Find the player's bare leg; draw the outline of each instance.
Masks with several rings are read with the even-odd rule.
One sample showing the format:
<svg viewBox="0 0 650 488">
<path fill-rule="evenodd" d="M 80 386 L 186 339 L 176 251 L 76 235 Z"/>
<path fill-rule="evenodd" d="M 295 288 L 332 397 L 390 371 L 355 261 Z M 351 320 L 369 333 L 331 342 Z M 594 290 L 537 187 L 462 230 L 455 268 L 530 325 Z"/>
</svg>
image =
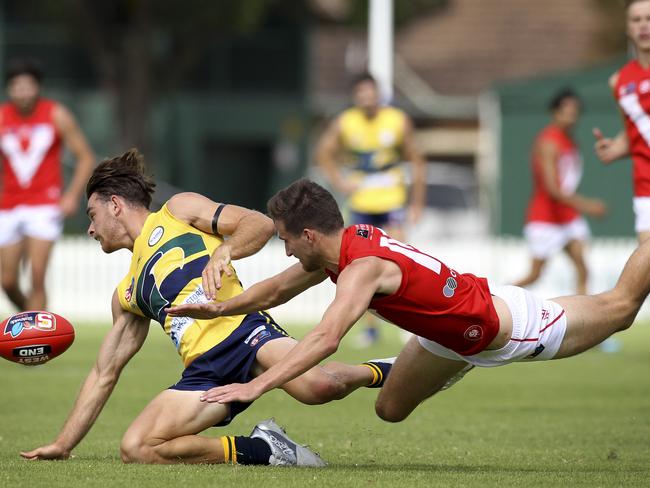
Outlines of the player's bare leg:
<svg viewBox="0 0 650 488">
<path fill-rule="evenodd" d="M 163 464 L 186 463 L 223 463 L 225 458 L 221 439 L 196 435 L 200 432 L 224 420 L 229 413 L 229 407 L 225 404 L 201 402 L 199 398 L 203 391 L 189 391 L 165 390 L 155 397 L 132 423 L 123 437 L 120 448 L 123 461 L 130 463 L 148 463 Z"/>
<path fill-rule="evenodd" d="M 45 279 L 48 265 L 54 243 L 53 241 L 31 238 L 26 238 L 27 254 L 31 267 L 31 276 L 32 286 L 30 294 L 26 298 L 26 306 L 31 310 L 45 310 L 47 300 L 45 288 Z"/>
<path fill-rule="evenodd" d="M 24 241 L 22 241 L 6 246 L 0 247 L 0 278 L 3 289 L 8 298 L 17 309 L 21 311 L 25 310 L 26 303 L 24 294 L 21 291 L 19 285 L 19 272 L 24 250 Z"/>
<path fill-rule="evenodd" d="M 565 251 L 573 263 L 576 271 L 576 294 L 583 295 L 587 293 L 588 270 L 586 265 L 584 256 L 585 254 L 585 244 L 583 241 L 573 239 L 565 247 Z"/>
<path fill-rule="evenodd" d="M 403 420 L 423 401 L 442 389 L 449 380 L 467 366 L 466 362 L 447 359 L 435 355 L 423 348 L 417 337 L 413 335 L 395 361 L 392 370 L 378 396 L 376 403 L 376 411 L 378 416 L 384 420 L 391 422 L 398 422 Z"/>
<path fill-rule="evenodd" d="M 330 362 L 320 366 L 314 367 L 293 380 L 285 384 L 282 388 L 290 395 L 301 402 L 307 404 L 320 404 L 343 398 L 356 389 L 370 384 L 374 377 L 371 369 L 362 365 L 350 365 L 338 362 Z M 297 343 L 295 339 L 288 337 L 269 341 L 258 351 L 256 359 L 257 367 L 254 374 L 260 374 L 267 369 L 282 360 Z"/>
<path fill-rule="evenodd" d="M 561 346 L 555 358 L 567 357 L 577 354 L 598 344 L 614 333 L 628 328 L 633 322 L 639 309 L 650 291 L 650 241 L 647 241 L 638 247 L 628 260 L 613 290 L 591 296 L 569 296 L 552 299 L 562 306 L 567 316 L 567 330 Z"/>
<path fill-rule="evenodd" d="M 545 259 L 537 258 L 533 258 L 531 261 L 530 269 L 527 275 L 523 278 L 513 284 L 514 286 L 525 287 L 536 282 L 539 278 L 546 261 Z"/>
<path fill-rule="evenodd" d="M 226 436 L 215 438 L 197 435 L 204 430 L 223 421 L 230 413 L 230 407 L 225 404 L 202 402 L 198 399 L 204 391 L 182 391 L 169 389 L 161 393 L 149 403 L 128 429 L 123 438 L 120 449 L 122 460 L 127 463 L 170 464 L 223 463 L 269 465 L 283 465 L 321 467 L 327 465 L 317 454 L 288 437 L 285 431 L 271 419 L 258 423 L 253 430 L 250 436 Z"/>
</svg>

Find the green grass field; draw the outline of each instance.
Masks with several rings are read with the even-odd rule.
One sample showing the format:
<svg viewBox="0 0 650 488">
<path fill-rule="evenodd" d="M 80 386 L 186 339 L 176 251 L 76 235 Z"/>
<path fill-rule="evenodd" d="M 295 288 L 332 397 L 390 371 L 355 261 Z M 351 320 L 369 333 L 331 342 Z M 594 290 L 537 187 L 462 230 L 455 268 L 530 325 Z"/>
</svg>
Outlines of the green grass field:
<svg viewBox="0 0 650 488">
<path fill-rule="evenodd" d="M 650 486 L 650 325 L 643 323 L 618 336 L 623 350 L 612 355 L 595 350 L 574 358 L 553 362 L 512 365 L 494 369 L 475 370 L 453 388 L 427 401 L 409 419 L 399 424 L 387 424 L 375 417 L 373 405 L 376 390 L 363 389 L 342 401 L 323 406 L 303 406 L 278 390 L 264 396 L 226 428 L 212 429 L 209 435 L 248 434 L 257 421 L 274 415 L 293 437 L 314 447 L 330 464 L 326 469 L 311 469 L 223 466 L 161 466 L 123 465 L 119 458 L 119 440 L 129 423 L 154 395 L 176 381 L 182 366 L 168 339 L 154 324 L 144 349 L 129 363 L 110 401 L 86 439 L 75 449 L 73 458 L 64 462 L 30 462 L 20 459 L 18 450 L 32 448 L 52 440 L 63 422 L 82 381 L 93 362 L 106 326 L 77 326 L 77 340 L 66 354 L 45 365 L 31 368 L 2 361 L 0 365 L 0 487 L 42 487 L 148 486 L 157 488 L 182 484 L 189 487 L 226 486 L 302 487 L 307 486 L 484 486 Z M 400 347 L 395 330 L 387 329 L 381 344 L 363 352 L 344 345 L 336 358 L 352 362 L 395 354 Z M 299 335 L 305 328 L 288 329 Z"/>
</svg>

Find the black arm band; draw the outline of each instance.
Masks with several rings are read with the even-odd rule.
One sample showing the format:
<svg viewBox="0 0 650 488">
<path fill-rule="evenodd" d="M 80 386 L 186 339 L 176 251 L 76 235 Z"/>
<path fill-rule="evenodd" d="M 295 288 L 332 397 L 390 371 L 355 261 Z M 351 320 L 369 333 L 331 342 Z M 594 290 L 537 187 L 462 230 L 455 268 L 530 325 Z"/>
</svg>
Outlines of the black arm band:
<svg viewBox="0 0 650 488">
<path fill-rule="evenodd" d="M 219 217 L 221 213 L 226 205 L 226 204 L 221 203 L 223 204 L 219 204 L 218 208 L 216 210 L 212 219 L 212 226 L 211 224 L 213 234 L 217 235 L 219 234 L 218 229 L 218 223 Z"/>
</svg>

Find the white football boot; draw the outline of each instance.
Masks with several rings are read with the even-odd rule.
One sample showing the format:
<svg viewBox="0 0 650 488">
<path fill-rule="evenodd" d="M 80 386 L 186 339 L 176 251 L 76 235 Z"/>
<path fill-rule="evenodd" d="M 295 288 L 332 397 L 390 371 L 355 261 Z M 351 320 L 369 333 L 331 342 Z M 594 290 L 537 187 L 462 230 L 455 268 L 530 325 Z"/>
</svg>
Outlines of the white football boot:
<svg viewBox="0 0 650 488">
<path fill-rule="evenodd" d="M 256 425 L 253 430 L 250 437 L 264 440 L 270 447 L 272 454 L 269 460 L 270 465 L 281 466 L 298 466 L 323 467 L 328 464 L 316 453 L 312 451 L 307 447 L 298 444 L 288 437 L 284 429 L 275 423 L 274 419 L 269 419 L 261 422 Z"/>
</svg>

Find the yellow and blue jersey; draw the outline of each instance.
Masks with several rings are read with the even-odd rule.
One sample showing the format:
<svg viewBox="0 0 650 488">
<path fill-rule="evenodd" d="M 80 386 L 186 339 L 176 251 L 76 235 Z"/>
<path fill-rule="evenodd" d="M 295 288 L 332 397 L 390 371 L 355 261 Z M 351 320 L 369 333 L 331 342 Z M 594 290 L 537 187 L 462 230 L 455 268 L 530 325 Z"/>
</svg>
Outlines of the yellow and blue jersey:
<svg viewBox="0 0 650 488">
<path fill-rule="evenodd" d="M 393 107 L 381 107 L 373 118 L 368 118 L 361 109 L 354 107 L 342 112 L 339 121 L 341 140 L 347 154 L 345 163 L 351 167 L 350 179 L 358 185 L 358 189 L 350 196 L 349 203 L 351 210 L 361 213 L 374 214 L 385 213 L 401 208 L 406 204 L 407 194 L 404 171 L 401 165 L 401 147 L 405 137 L 406 115 L 400 110 Z"/>
<path fill-rule="evenodd" d="M 117 288 L 120 304 L 124 310 L 159 322 L 176 347 L 186 367 L 199 356 L 227 339 L 242 322 L 245 316 L 239 315 L 205 320 L 168 316 L 163 309 L 172 305 L 207 302 L 202 286 L 202 272 L 215 249 L 224 242 L 220 237 L 205 233 L 177 219 L 164 204 L 161 210 L 148 216 L 141 232 L 134 243 L 133 254 L 129 271 Z M 230 276 L 222 274 L 222 286 L 216 297 L 218 301 L 224 301 L 241 293 L 243 289 L 235 272 Z"/>
</svg>

